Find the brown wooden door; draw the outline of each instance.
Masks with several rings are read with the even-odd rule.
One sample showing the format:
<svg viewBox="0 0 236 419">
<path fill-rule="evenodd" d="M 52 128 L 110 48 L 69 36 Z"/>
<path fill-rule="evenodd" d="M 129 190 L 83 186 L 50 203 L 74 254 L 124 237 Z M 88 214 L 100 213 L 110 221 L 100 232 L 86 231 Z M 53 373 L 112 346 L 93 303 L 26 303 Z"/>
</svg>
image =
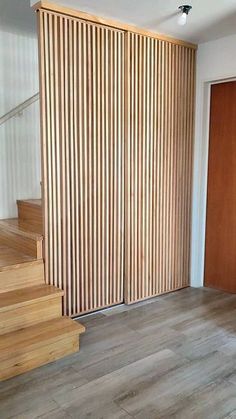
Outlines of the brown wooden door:
<svg viewBox="0 0 236 419">
<path fill-rule="evenodd" d="M 207 211 L 206 234 L 205 267 L 205 286 L 211 287 L 231 292 L 236 292 L 236 82 L 219 83 L 212 86 L 211 93 L 210 132 L 208 183 Z"/>
</svg>

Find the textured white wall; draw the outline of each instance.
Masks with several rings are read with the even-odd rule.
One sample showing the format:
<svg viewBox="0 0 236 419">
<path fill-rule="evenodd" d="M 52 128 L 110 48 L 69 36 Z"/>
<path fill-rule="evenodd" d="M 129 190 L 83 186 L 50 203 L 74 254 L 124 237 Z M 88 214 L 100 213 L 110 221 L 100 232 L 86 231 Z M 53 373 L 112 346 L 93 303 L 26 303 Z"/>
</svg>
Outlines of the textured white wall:
<svg viewBox="0 0 236 419">
<path fill-rule="evenodd" d="M 40 197 L 40 155 L 39 132 L 39 103 L 36 102 L 26 109 L 21 116 L 15 116 L 0 126 L 0 219 L 17 216 L 15 199 L 36 198 Z M 37 38 L 32 34 L 15 33 L 4 31 L 0 31 L 0 117 L 39 91 L 38 78 L 38 61 Z"/>
<path fill-rule="evenodd" d="M 229 80 L 236 77 L 236 35 L 234 35 L 199 45 L 197 56 L 197 74 L 196 97 L 196 113 L 195 136 L 194 159 L 193 203 L 192 231 L 191 270 L 191 285 L 198 287 L 203 285 L 204 273 L 205 234 L 206 205 L 207 183 L 208 157 L 208 141 L 210 97 L 210 84 L 213 82 L 219 82 L 223 80 Z"/>
</svg>

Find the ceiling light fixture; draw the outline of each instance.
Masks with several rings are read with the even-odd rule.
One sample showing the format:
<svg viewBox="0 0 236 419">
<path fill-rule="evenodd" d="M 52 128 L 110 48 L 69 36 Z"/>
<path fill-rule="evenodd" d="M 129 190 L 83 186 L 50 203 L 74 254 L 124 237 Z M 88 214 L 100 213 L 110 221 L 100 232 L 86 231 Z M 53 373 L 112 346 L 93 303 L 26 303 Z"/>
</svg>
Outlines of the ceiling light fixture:
<svg viewBox="0 0 236 419">
<path fill-rule="evenodd" d="M 180 9 L 182 13 L 178 20 L 179 25 L 183 26 L 185 25 L 187 21 L 187 17 L 189 13 L 192 8 L 192 6 L 188 5 L 181 5 L 183 6 L 179 6 L 179 10 Z"/>
</svg>

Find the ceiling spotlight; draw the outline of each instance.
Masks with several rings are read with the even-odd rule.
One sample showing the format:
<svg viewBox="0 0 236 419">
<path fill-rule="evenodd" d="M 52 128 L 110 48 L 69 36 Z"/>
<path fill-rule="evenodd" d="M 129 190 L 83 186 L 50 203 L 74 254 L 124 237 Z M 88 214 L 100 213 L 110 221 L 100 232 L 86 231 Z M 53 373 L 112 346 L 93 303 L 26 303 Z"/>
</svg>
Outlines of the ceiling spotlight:
<svg viewBox="0 0 236 419">
<path fill-rule="evenodd" d="M 180 9 L 182 13 L 178 20 L 179 25 L 183 26 L 185 25 L 187 21 L 187 17 L 189 13 L 192 8 L 192 6 L 188 5 L 181 5 L 183 6 L 179 6 L 179 10 Z"/>
</svg>

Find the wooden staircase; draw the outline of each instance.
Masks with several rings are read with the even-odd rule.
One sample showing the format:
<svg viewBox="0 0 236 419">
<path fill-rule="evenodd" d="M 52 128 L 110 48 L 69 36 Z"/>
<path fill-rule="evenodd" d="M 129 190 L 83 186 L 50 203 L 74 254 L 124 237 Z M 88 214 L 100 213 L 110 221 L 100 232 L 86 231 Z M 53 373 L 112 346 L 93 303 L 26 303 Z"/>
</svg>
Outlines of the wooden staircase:
<svg viewBox="0 0 236 419">
<path fill-rule="evenodd" d="M 17 201 L 18 209 L 18 219 L 0 220 L 0 380 L 4 380 L 75 352 L 79 349 L 79 335 L 85 331 L 85 327 L 62 314 L 62 301 L 63 291 L 53 286 L 45 284 L 44 277 L 42 219 L 42 213 L 41 200 L 23 200 Z"/>
</svg>

